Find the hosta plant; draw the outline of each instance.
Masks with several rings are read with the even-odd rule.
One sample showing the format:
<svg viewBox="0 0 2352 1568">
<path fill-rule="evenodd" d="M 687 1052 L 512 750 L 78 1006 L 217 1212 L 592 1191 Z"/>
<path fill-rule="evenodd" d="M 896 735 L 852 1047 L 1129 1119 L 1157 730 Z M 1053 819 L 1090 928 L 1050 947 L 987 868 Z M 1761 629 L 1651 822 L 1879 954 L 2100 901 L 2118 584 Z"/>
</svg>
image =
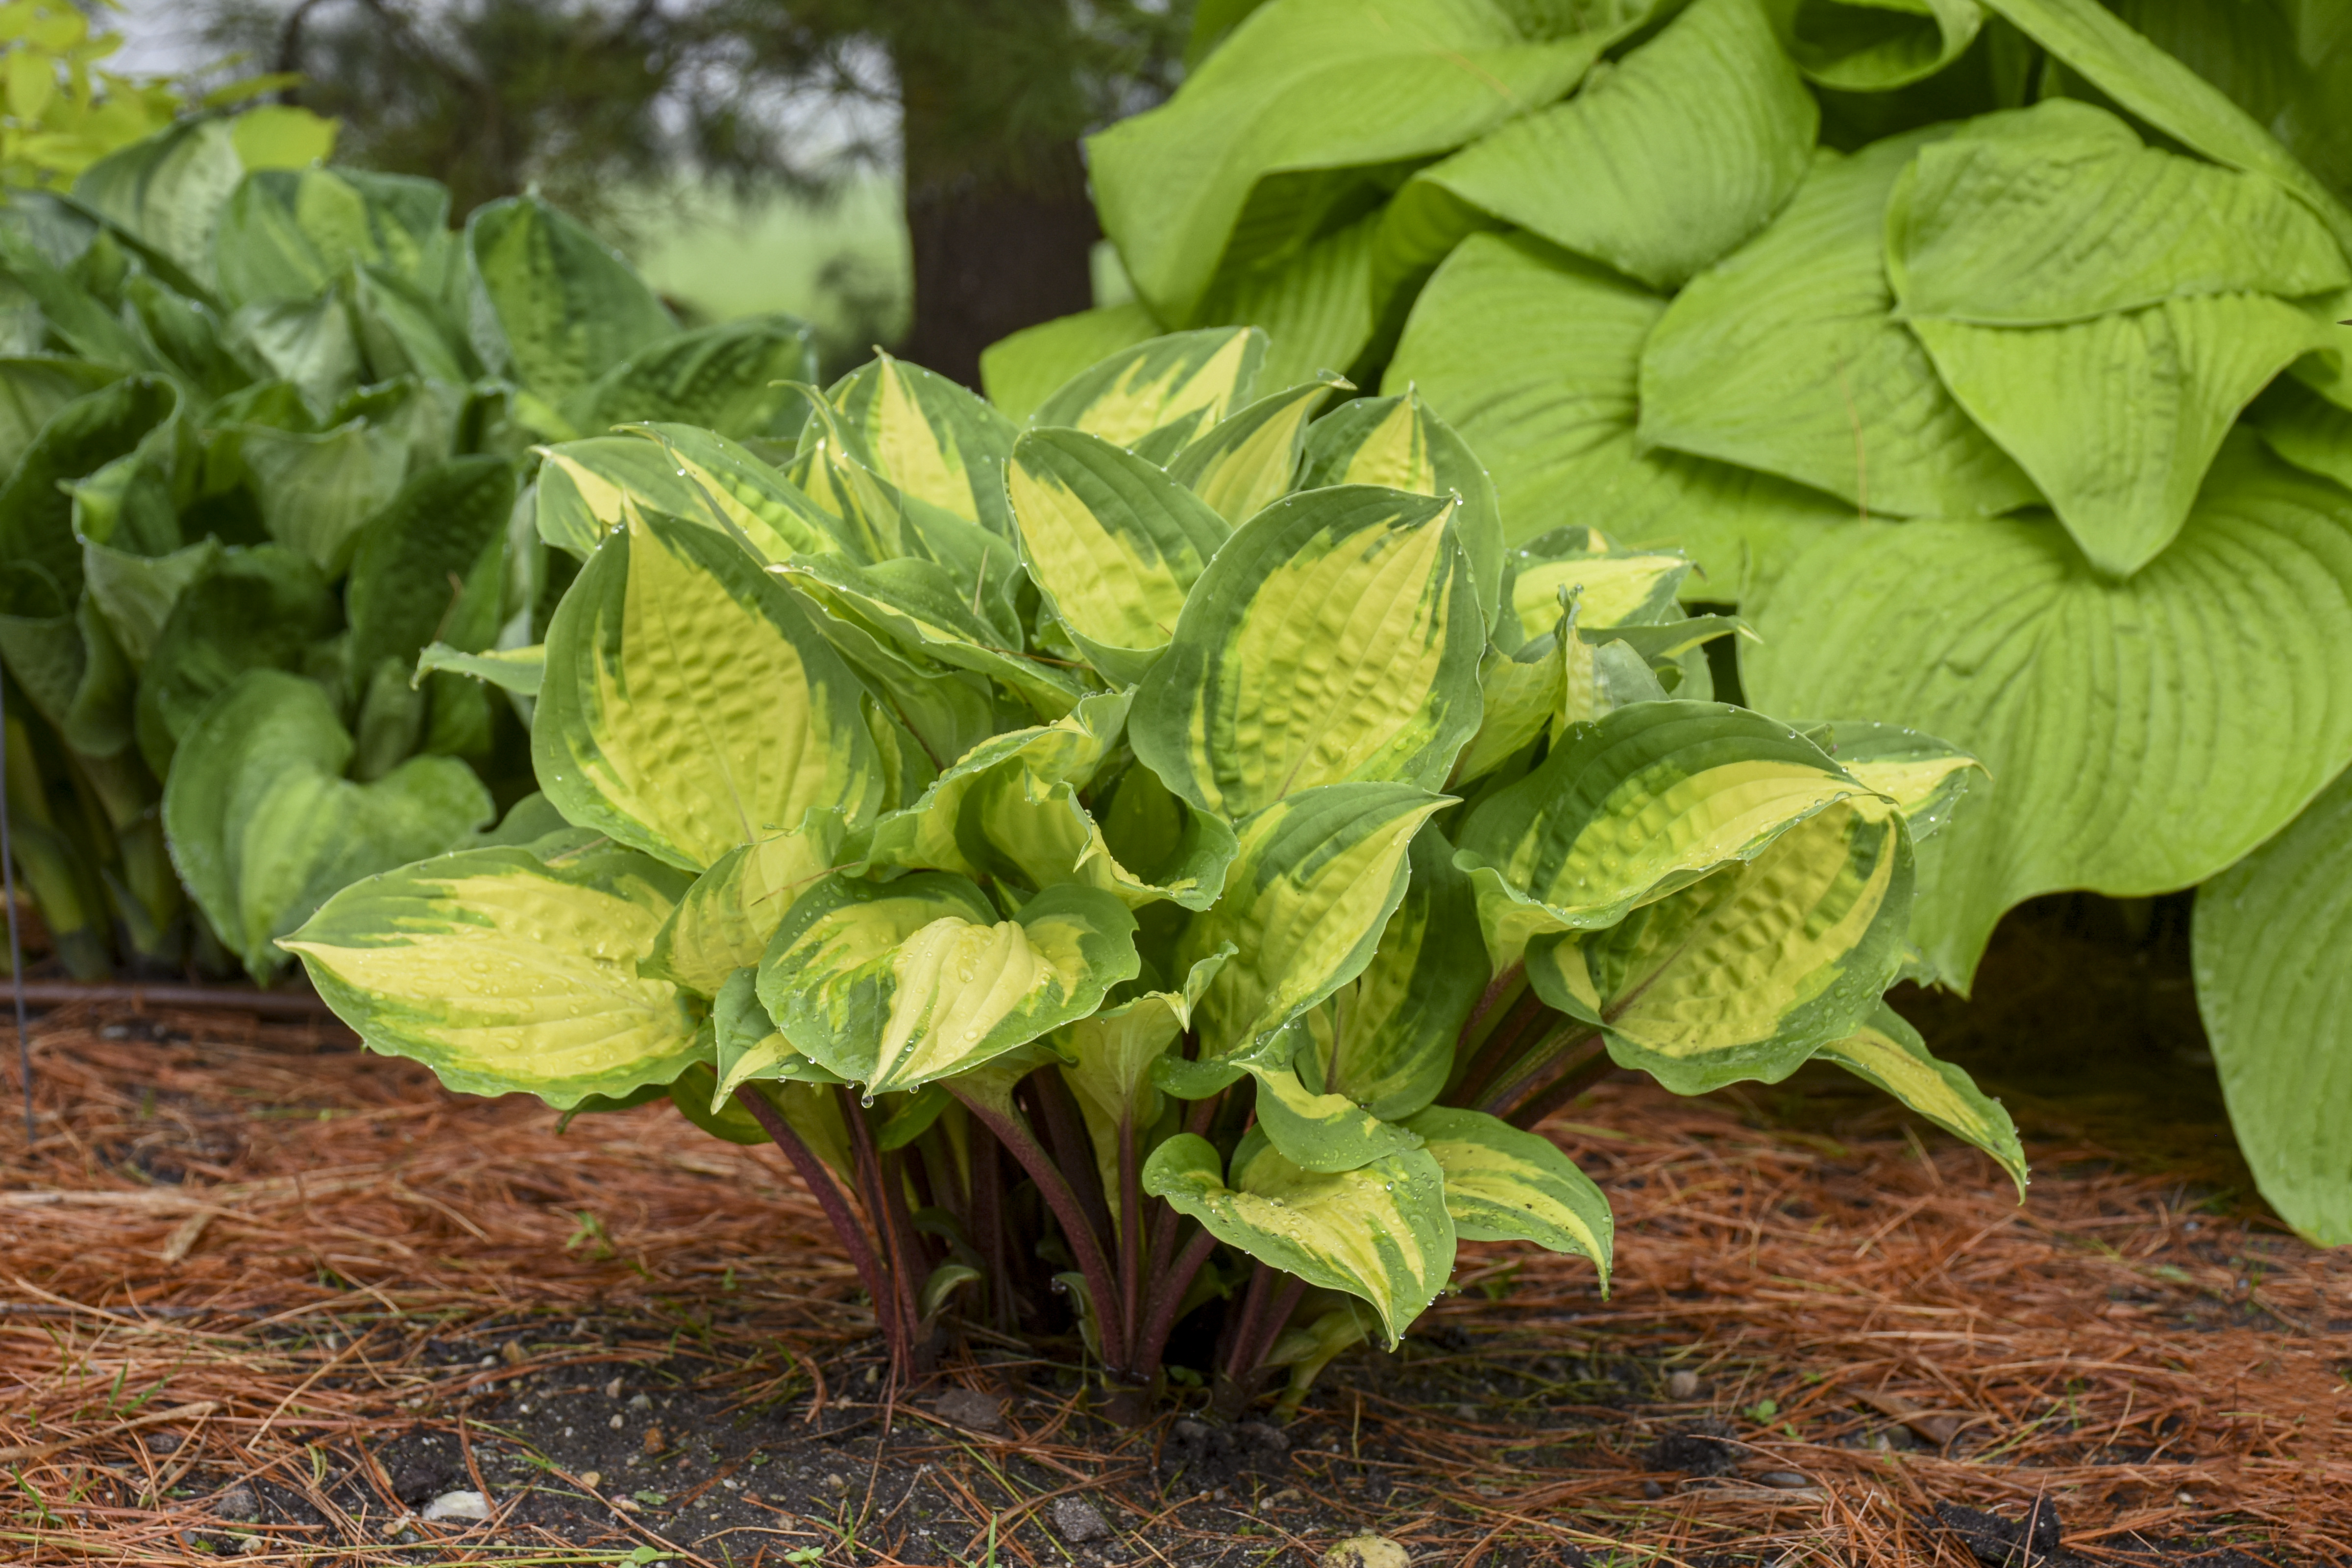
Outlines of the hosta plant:
<svg viewBox="0 0 2352 1568">
<path fill-rule="evenodd" d="M 2302 1006 L 2291 975 L 2332 962 L 2317 885 L 2233 865 L 2336 843 L 2325 823 L 2297 824 L 2352 757 L 2352 267 L 2344 149 L 2352 134 L 2352 7 L 2313 0 L 1270 0 L 1253 10 L 1168 104 L 1111 127 L 1092 143 L 1091 180 L 1139 299 L 1009 340 L 990 353 L 992 381 L 1022 398 L 1125 334 L 1241 321 L 1392 393 L 1415 387 L 1491 464 L 1510 542 L 1579 521 L 1637 545 L 1690 552 L 1692 599 L 1737 605 L 1763 635 L 1741 653 L 1745 695 L 1770 712 L 1862 712 L 1947 737 L 1982 758 L 1992 777 L 1919 862 L 1916 977 L 1966 988 L 1997 921 L 2021 900 L 2075 888 L 2137 899 L 2203 884 L 2200 994 L 2240 1139 L 2265 1194 L 2306 1235 L 2352 1244 L 2352 1096 L 2326 1008 Z M 2296 931 L 2296 967 L 2223 962 L 2253 930 Z"/>
<path fill-rule="evenodd" d="M 1153 340 L 1079 374 L 1020 426 L 955 385 L 885 357 L 823 393 L 784 465 L 680 426 L 633 431 L 656 484 L 603 468 L 610 524 L 595 531 L 542 479 L 536 516 L 550 541 L 586 553 L 538 649 L 480 673 L 536 690 L 530 747 L 541 787 L 487 843 L 357 883 L 288 939 L 331 1004 L 373 1047 L 425 1061 L 455 1089 L 536 1094 L 570 1111 L 660 1098 L 720 1137 L 777 1143 L 832 1215 L 901 1371 L 919 1371 L 956 1320 L 1033 1331 L 1071 1317 L 1114 1394 L 1151 1385 L 1179 1325 L 1216 1304 L 1215 1367 L 1229 1402 L 1281 1365 L 1297 1382 L 1364 1336 L 1394 1340 L 1447 1284 L 1459 1240 L 1523 1240 L 1609 1264 L 1612 1220 L 1603 1196 L 1535 1126 L 1613 1062 L 1688 1093 L 1835 1061 L 2023 1171 L 2009 1121 L 1879 1002 L 1902 961 L 1915 837 L 1941 819 L 1973 763 L 1933 739 L 1862 721 L 1795 728 L 1709 699 L 1702 644 L 1738 625 L 1675 611 L 1682 556 L 1621 551 L 1572 526 L 1507 552 L 1486 473 L 1414 395 L 1340 402 L 1335 377 L 1260 391 L 1261 332 L 1202 331 Z"/>
<path fill-rule="evenodd" d="M 0 660 L 8 679 L 7 782 L 13 840 L 60 958 L 85 977 L 126 962 L 152 971 L 238 965 L 265 981 L 289 962 L 275 942 L 352 879 L 467 842 L 530 784 L 527 734 L 514 701 L 451 669 L 418 669 L 421 650 L 460 663 L 538 641 L 569 571 L 515 506 L 541 477 L 571 502 L 611 447 L 655 452 L 646 442 L 577 438 L 622 422 L 686 420 L 749 441 L 792 441 L 803 405 L 773 383 L 811 374 L 807 329 L 781 317 L 684 331 L 634 270 L 583 230 L 532 198 L 490 203 L 453 231 L 446 191 L 434 182 L 320 166 L 333 127 L 293 110 L 186 119 L 84 168 L 68 189 L 17 191 L 0 211 Z"/>
</svg>

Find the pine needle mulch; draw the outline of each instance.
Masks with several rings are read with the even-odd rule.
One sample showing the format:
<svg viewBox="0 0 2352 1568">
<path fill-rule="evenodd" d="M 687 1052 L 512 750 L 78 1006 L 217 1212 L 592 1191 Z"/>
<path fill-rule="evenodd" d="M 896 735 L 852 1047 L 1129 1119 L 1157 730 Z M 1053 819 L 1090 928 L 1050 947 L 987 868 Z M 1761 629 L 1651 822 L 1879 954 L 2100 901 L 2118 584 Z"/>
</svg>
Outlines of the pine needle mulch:
<svg viewBox="0 0 2352 1568">
<path fill-rule="evenodd" d="M 661 1107 L 556 1126 L 544 1107 L 446 1094 L 418 1068 L 354 1053 L 327 1027 L 67 1007 L 36 1024 L 40 1142 L 0 1121 L 0 1559 L 29 1563 L 1309 1563 L 1340 1535 L 1376 1530 L 1431 1563 L 1766 1562 L 1956 1565 L 1975 1561 L 1934 1511 L 1954 1503 L 2013 1519 L 2054 1507 L 2067 1552 L 2092 1562 L 2352 1563 L 2352 1258 L 2313 1250 L 2260 1217 L 2088 1147 L 2033 1145 L 2038 1180 L 2022 1208 L 1988 1161 L 1851 1091 L 1796 1130 L 1736 1093 L 1684 1102 L 1633 1079 L 1604 1083 L 1551 1128 L 1618 1207 L 1618 1270 L 1605 1302 L 1585 1264 L 1507 1247 L 1465 1246 L 1456 1294 L 1426 1317 L 1400 1356 L 1351 1353 L 1316 1384 L 1276 1465 L 1216 1474 L 1170 1468 L 1171 1422 L 1118 1435 L 1079 1417 L 1066 1385 L 977 1344 L 942 1379 L 1014 1392 L 1006 1431 L 984 1435 L 912 1419 L 935 1393 L 852 1381 L 872 1330 L 814 1204 L 769 1153 L 711 1141 Z M 593 1539 L 499 1517 L 479 1530 L 410 1519 L 382 1456 L 419 1432 L 454 1437 L 471 1485 L 499 1500 L 486 1425 L 538 1387 L 566 1394 L 683 1356 L 700 1368 L 712 1409 L 757 1409 L 795 1431 L 863 1409 L 896 1467 L 946 1500 L 934 1530 L 887 1503 L 880 1456 L 824 1523 L 775 1478 L 756 1525 L 697 1536 L 690 1503 L 649 1509 L 543 1458 L 537 1479 L 594 1508 Z M 220 1498 L 241 1481 L 309 1500 L 310 1524 L 222 1522 Z M 1072 1548 L 1045 1523 L 1061 1493 L 1089 1496 L 1117 1534 Z"/>
</svg>

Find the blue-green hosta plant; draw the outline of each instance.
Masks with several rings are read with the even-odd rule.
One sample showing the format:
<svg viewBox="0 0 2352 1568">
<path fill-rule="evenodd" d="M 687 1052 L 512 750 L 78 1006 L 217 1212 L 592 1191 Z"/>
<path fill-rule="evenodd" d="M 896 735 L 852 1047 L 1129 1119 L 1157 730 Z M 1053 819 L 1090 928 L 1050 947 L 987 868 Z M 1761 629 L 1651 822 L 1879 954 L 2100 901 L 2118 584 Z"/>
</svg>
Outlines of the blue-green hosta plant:
<svg viewBox="0 0 2352 1568">
<path fill-rule="evenodd" d="M 1235 1398 L 1276 1365 L 1299 1380 L 1367 1334 L 1393 1341 L 1448 1283 L 1459 1240 L 1522 1240 L 1609 1264 L 1609 1206 L 1536 1124 L 1612 1063 L 1641 1068 L 1680 1092 L 1785 1076 L 1817 1057 L 1862 1074 L 2023 1174 L 2009 1120 L 1880 1003 L 1901 962 L 1916 837 L 1943 819 L 1974 763 L 1924 735 L 1860 721 L 1799 730 L 1709 700 L 1702 644 L 1738 625 L 1676 610 L 1686 559 L 1568 528 L 1507 550 L 1486 471 L 1416 395 L 1343 401 L 1334 376 L 1261 389 L 1262 332 L 1216 330 L 1154 339 L 1079 374 L 1021 425 L 940 377 L 882 357 L 824 393 L 783 464 L 700 429 L 663 424 L 576 462 L 570 489 L 541 478 L 535 519 L 550 542 L 585 555 L 539 648 L 473 668 L 535 694 L 530 745 L 540 788 L 485 844 L 369 878 L 335 896 L 284 943 L 370 1047 L 425 1062 L 457 1089 L 533 1093 L 569 1111 L 668 1099 L 719 1136 L 777 1143 L 829 1210 L 903 1371 L 934 1354 L 950 1314 L 1013 1331 L 1049 1326 L 1061 1290 L 1114 1390 L 1149 1386 L 1179 1320 L 1224 1302 L 1218 1372 Z"/>
<path fill-rule="evenodd" d="M 16 192 L 0 207 L 0 661 L 6 670 L 8 802 L 28 885 L 67 964 L 87 976 L 123 960 L 155 969 L 238 964 L 263 980 L 289 962 L 275 942 L 352 879 L 466 842 L 529 783 L 526 731 L 508 699 L 448 668 L 418 672 L 421 649 L 460 662 L 536 643 L 568 571 L 515 506 L 542 473 L 569 496 L 578 462 L 538 454 L 660 449 L 606 431 L 627 422 L 688 420 L 744 441 L 791 441 L 803 409 L 777 382 L 811 374 L 806 329 L 779 317 L 683 331 L 635 271 L 582 229 L 531 198 L 489 204 L 453 231 L 446 191 L 433 182 L 320 166 L 333 127 L 295 110 L 189 119 L 91 164 L 65 190 Z"/>
<path fill-rule="evenodd" d="M 1065 369 L 1133 333 L 1255 321 L 1298 355 L 1427 399 L 1491 465 L 1509 543 L 1573 523 L 1695 557 L 1686 595 L 1740 608 L 1762 637 L 1741 653 L 1745 697 L 1776 714 L 1862 712 L 1946 737 L 1982 758 L 1991 779 L 1919 860 L 1916 977 L 1965 989 L 1998 920 L 2023 899 L 2074 888 L 2140 898 L 2228 877 L 2200 919 L 2241 933 L 2240 907 L 2303 885 L 2236 866 L 2264 843 L 2334 844 L 2294 825 L 2352 756 L 2352 283 L 2345 166 L 2352 7 L 2293 0 L 1271 0 L 1253 10 L 1168 104 L 1111 127 L 1092 143 L 1091 178 L 1138 298 L 1005 341 L 989 354 L 991 383 L 1024 407 Z M 2241 1142 L 2271 1201 L 2309 1236 L 2352 1243 L 2352 1094 L 2323 1069 L 2336 1047 L 2279 971 L 2208 962 L 2200 985 Z M 2265 918 L 2279 930 L 2317 930 L 2318 908 L 2296 903 Z M 2284 1115 L 2313 1090 L 2331 1096 L 2324 1116 Z"/>
</svg>

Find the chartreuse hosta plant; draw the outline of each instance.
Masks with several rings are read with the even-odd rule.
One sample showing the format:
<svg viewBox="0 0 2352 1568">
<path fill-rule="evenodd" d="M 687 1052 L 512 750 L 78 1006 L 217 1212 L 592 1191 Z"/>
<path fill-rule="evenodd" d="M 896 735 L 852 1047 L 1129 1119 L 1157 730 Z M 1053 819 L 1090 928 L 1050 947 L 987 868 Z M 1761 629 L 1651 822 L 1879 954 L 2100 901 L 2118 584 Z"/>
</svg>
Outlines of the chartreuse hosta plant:
<svg viewBox="0 0 2352 1568">
<path fill-rule="evenodd" d="M 1256 389 L 1264 336 L 1245 329 L 1150 341 L 1076 377 L 1022 429 L 969 393 L 885 357 L 822 394 L 786 465 L 688 426 L 641 426 L 541 481 L 536 518 L 551 542 L 587 557 L 537 653 L 481 672 L 536 690 L 531 744 L 541 789 L 486 843 L 357 883 L 284 942 L 373 1047 L 421 1059 L 459 1089 L 532 1092 L 570 1111 L 669 1099 L 719 1136 L 778 1143 L 829 1209 L 903 1368 L 934 1354 L 950 1314 L 1010 1330 L 1050 1326 L 1060 1289 L 1114 1389 L 1148 1387 L 1180 1320 L 1223 1303 L 1216 1371 L 1237 1399 L 1275 1365 L 1305 1378 L 1364 1336 L 1394 1340 L 1447 1284 L 1461 1240 L 1524 1240 L 1609 1265 L 1609 1206 L 1536 1124 L 1613 1061 L 1690 1093 L 1826 1058 L 1869 1079 L 2024 1174 L 2010 1121 L 1880 1002 L 1902 959 L 1916 837 L 1938 823 L 1974 764 L 1927 737 L 1864 722 L 1791 726 L 1710 700 L 1701 645 L 1738 624 L 1677 616 L 1681 555 L 1622 551 L 1573 526 L 1506 552 L 1491 485 L 1463 443 L 1413 395 L 1342 402 L 1336 377 Z"/>
<path fill-rule="evenodd" d="M 518 495 L 542 495 L 548 510 L 610 495 L 580 478 L 618 448 L 654 481 L 674 477 L 657 445 L 605 434 L 618 423 L 691 420 L 699 439 L 792 442 L 805 409 L 783 382 L 813 373 L 807 329 L 780 317 L 683 331 L 643 279 L 587 232 L 530 197 L 488 204 L 454 230 L 447 192 L 431 181 L 320 166 L 334 127 L 299 110 L 188 118 L 83 167 L 70 186 L 9 193 L 0 205 L 0 655 L 8 679 L 7 782 L 14 844 L 60 957 L 85 977 L 116 965 L 242 967 L 265 981 L 289 962 L 276 943 L 351 879 L 466 843 L 530 782 L 522 707 L 456 671 L 513 665 L 512 648 L 537 645 L 572 563 L 537 537 Z"/>
</svg>

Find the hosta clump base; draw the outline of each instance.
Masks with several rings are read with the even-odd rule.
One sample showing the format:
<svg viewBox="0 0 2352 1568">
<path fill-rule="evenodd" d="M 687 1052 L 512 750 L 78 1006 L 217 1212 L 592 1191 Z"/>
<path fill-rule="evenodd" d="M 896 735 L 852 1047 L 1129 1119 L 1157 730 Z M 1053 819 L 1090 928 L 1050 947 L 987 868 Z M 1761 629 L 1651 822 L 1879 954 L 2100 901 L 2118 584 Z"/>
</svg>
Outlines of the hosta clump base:
<svg viewBox="0 0 2352 1568">
<path fill-rule="evenodd" d="M 536 492 L 541 533 L 585 558 L 538 652 L 486 675 L 537 680 L 531 748 L 541 787 L 485 844 L 349 888 L 285 942 L 373 1047 L 424 1060 L 457 1089 L 533 1092 L 570 1112 L 668 1100 L 719 1137 L 778 1144 L 828 1210 L 902 1371 L 920 1370 L 962 1322 L 1027 1332 L 1075 1321 L 1117 1406 L 1139 1412 L 1176 1331 L 1215 1336 L 1213 1373 L 1234 1404 L 1286 1367 L 1297 1390 L 1343 1348 L 1399 1334 L 1448 1285 L 1459 1240 L 1521 1240 L 1609 1264 L 1608 1204 L 1535 1124 L 1610 1063 L 1640 1067 L 1685 1093 L 1836 1060 L 2022 1171 L 2007 1117 L 1926 1051 L 1879 998 L 1902 967 L 1914 834 L 1939 818 L 1973 764 L 1929 738 L 1863 722 L 1793 726 L 1708 699 L 1703 644 L 1738 623 L 1677 613 L 1681 556 L 1622 552 L 1572 526 L 1507 553 L 1484 470 L 1413 396 L 1327 404 L 1335 377 L 1254 395 L 1262 335 L 1219 330 L 1157 340 L 1076 377 L 1024 430 L 961 388 L 884 357 L 824 393 L 783 468 L 702 430 L 657 425 L 549 450 Z"/>
</svg>

